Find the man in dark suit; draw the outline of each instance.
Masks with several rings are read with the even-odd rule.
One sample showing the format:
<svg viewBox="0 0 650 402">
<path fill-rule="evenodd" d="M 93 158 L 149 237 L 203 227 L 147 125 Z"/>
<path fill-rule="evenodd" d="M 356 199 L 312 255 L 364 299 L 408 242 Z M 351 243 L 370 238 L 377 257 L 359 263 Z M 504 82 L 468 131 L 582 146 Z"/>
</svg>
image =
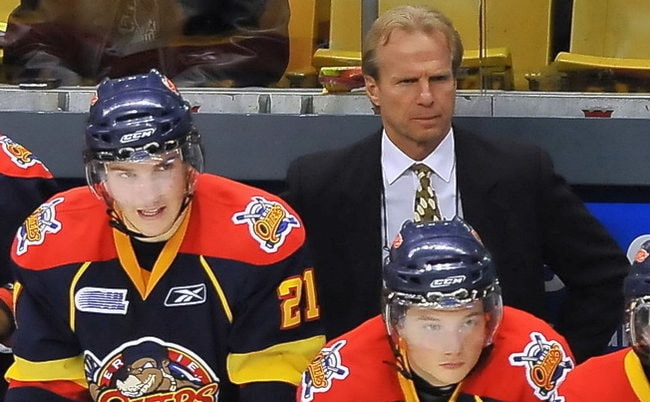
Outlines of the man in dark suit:
<svg viewBox="0 0 650 402">
<path fill-rule="evenodd" d="M 415 163 L 424 163 L 433 170 L 431 181 L 442 217 L 446 220 L 460 214 L 475 228 L 495 257 L 505 303 L 545 318 L 544 265 L 550 266 L 566 285 L 568 296 L 555 327 L 569 340 L 578 361 L 603 352 L 620 319 L 622 304 L 622 281 L 628 266 L 626 258 L 604 228 L 586 209 L 564 180 L 554 172 L 549 156 L 536 146 L 497 141 L 475 135 L 452 126 L 456 89 L 456 77 L 464 51 L 458 34 L 445 16 L 425 8 L 405 6 L 386 12 L 375 22 L 366 37 L 362 65 L 368 97 L 381 114 L 383 130 L 347 148 L 304 156 L 293 162 L 288 170 L 286 199 L 294 206 L 304 220 L 314 252 L 314 264 L 317 270 L 322 311 L 329 339 L 354 327 L 380 311 L 382 248 L 386 249 L 404 220 L 413 217 L 413 206 L 418 180 L 409 168 Z"/>
</svg>

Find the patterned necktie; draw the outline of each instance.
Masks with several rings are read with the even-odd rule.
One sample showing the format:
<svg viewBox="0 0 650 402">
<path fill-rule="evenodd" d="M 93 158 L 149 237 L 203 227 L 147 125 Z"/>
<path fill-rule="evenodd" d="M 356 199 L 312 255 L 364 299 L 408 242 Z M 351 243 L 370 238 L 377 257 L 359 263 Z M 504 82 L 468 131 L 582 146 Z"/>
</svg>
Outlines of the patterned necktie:
<svg viewBox="0 0 650 402">
<path fill-rule="evenodd" d="M 414 218 L 414 222 L 433 221 L 441 220 L 441 216 L 436 196 L 431 184 L 430 178 L 433 171 L 427 165 L 420 163 L 416 163 L 411 168 L 415 173 L 419 181 L 415 199 Z"/>
</svg>

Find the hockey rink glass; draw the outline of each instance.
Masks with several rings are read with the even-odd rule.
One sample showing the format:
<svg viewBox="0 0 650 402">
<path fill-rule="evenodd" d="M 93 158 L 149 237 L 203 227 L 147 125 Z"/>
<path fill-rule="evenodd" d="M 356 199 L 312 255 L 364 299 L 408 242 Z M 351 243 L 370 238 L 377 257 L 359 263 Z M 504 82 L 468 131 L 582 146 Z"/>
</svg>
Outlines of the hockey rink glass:
<svg viewBox="0 0 650 402">
<path fill-rule="evenodd" d="M 629 305 L 629 323 L 630 337 L 633 344 L 647 347 L 650 343 L 650 296 L 645 296 L 647 297 L 638 298 L 631 301 Z"/>
</svg>

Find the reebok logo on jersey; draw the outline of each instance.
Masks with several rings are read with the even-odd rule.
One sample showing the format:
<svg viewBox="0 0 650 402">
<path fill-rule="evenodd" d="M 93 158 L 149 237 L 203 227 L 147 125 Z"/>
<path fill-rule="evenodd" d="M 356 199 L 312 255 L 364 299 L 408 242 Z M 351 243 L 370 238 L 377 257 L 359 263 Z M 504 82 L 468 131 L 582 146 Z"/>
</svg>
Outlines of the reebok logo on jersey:
<svg viewBox="0 0 650 402">
<path fill-rule="evenodd" d="M 127 293 L 126 289 L 105 288 L 93 287 L 83 287 L 75 295 L 75 305 L 76 309 L 83 312 L 87 312 L 103 314 L 113 314 L 126 315 L 129 303 L 126 299 Z"/>
<path fill-rule="evenodd" d="M 171 288 L 168 293 L 164 303 L 165 307 L 171 307 L 193 305 L 204 303 L 206 300 L 206 288 L 205 284 L 197 284 L 195 285 L 191 285 L 175 287 Z"/>
</svg>

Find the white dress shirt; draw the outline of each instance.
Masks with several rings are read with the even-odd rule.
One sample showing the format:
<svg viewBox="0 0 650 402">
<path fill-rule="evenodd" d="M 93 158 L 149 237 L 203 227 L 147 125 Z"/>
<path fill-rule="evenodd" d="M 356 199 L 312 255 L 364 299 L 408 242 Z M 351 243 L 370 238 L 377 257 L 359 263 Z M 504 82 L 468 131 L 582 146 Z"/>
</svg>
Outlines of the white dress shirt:
<svg viewBox="0 0 650 402">
<path fill-rule="evenodd" d="M 452 128 L 436 149 L 421 161 L 415 161 L 405 154 L 393 144 L 384 130 L 382 134 L 381 155 L 381 161 L 383 181 L 383 188 L 382 217 L 384 258 L 387 254 L 387 249 L 399 231 L 405 220 L 413 220 L 414 212 L 415 196 L 419 180 L 410 168 L 416 162 L 423 163 L 432 169 L 431 184 L 436 194 L 442 218 L 446 220 L 451 219 L 455 216 L 462 216 L 462 210 L 457 187 L 455 145 Z"/>
</svg>

